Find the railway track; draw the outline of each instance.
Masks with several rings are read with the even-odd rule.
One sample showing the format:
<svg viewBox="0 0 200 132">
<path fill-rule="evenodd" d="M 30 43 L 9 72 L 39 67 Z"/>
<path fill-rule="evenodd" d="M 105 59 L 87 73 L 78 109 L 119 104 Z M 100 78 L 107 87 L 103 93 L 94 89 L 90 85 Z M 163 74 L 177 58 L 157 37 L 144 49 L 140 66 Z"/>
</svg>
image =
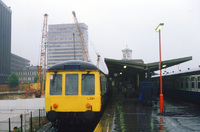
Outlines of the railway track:
<svg viewBox="0 0 200 132">
<path fill-rule="evenodd" d="M 58 132 L 58 129 L 54 127 L 53 126 L 51 123 L 46 123 L 48 124 L 45 124 L 42 128 L 37 131 L 38 132 Z"/>
<path fill-rule="evenodd" d="M 55 126 L 51 123 L 48 123 L 44 125 L 41 129 L 37 130 L 37 132 L 67 132 L 65 131 L 70 132 L 85 132 L 85 131 L 89 132 L 93 132 L 94 128 L 95 130 L 96 125 L 98 122 L 99 121 L 94 121 L 94 122 L 83 124 L 76 125 L 72 124 L 59 124 L 59 126 L 57 127 L 53 127 Z"/>
</svg>

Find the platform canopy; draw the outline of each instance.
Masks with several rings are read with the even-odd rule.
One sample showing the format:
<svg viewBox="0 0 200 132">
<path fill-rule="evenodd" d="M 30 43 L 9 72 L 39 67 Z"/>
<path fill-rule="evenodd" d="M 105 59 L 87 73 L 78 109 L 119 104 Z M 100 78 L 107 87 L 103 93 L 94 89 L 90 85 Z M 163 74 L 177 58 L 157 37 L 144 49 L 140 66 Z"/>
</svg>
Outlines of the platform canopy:
<svg viewBox="0 0 200 132">
<path fill-rule="evenodd" d="M 159 62 L 156 62 L 144 64 L 142 60 L 138 61 L 139 60 L 118 60 L 105 58 L 105 62 L 107 66 L 109 71 L 109 75 L 112 76 L 117 76 L 119 74 L 132 74 L 140 72 L 150 71 L 151 72 L 159 70 Z M 176 65 L 192 60 L 192 59 L 191 55 L 190 57 L 186 57 L 182 58 L 168 60 L 162 61 L 162 68 L 167 68 Z"/>
</svg>

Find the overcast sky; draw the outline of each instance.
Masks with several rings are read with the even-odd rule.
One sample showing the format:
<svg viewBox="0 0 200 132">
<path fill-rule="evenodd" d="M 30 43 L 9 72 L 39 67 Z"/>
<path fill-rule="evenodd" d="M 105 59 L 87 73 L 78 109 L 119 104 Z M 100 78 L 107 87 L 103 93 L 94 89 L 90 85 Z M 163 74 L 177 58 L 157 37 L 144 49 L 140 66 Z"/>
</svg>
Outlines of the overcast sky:
<svg viewBox="0 0 200 132">
<path fill-rule="evenodd" d="M 160 22 L 165 24 L 161 32 L 162 54 L 162 60 L 166 60 L 184 57 L 192 56 L 194 60 L 183 64 L 179 67 L 185 69 L 188 67 L 192 68 L 200 66 L 200 0 L 122 0 L 46 0 L 2 0 L 7 6 L 11 7 L 12 13 L 12 53 L 30 60 L 32 65 L 39 65 L 39 60 L 40 48 L 42 33 L 43 16 L 46 12 L 49 15 L 48 20 L 48 24 L 57 24 L 74 23 L 72 12 L 74 10 L 76 13 L 78 21 L 88 25 L 89 41 L 93 43 L 100 54 L 105 58 L 118 59 L 122 59 L 122 54 L 121 50 L 125 49 L 127 45 L 133 52 L 133 59 L 143 59 L 145 63 L 147 63 L 159 61 L 159 49 L 158 33 L 154 31 Z"/>
</svg>

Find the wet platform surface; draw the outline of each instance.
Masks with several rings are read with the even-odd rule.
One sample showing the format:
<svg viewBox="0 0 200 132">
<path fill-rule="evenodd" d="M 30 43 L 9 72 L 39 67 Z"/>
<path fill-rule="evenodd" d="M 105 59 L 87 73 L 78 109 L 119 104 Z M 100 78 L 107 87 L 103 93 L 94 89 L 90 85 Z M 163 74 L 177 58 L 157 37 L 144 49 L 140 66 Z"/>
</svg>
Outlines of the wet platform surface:
<svg viewBox="0 0 200 132">
<path fill-rule="evenodd" d="M 158 114 L 160 113 L 159 106 L 159 101 L 157 105 L 149 106 L 142 105 L 138 100 L 137 98 L 124 98 L 122 94 L 123 93 L 113 93 L 111 98 L 105 111 L 100 121 L 95 130 L 95 132 L 181 132 L 200 131 L 200 106 L 179 101 L 166 99 L 164 101 L 164 113 L 162 114 Z"/>
</svg>

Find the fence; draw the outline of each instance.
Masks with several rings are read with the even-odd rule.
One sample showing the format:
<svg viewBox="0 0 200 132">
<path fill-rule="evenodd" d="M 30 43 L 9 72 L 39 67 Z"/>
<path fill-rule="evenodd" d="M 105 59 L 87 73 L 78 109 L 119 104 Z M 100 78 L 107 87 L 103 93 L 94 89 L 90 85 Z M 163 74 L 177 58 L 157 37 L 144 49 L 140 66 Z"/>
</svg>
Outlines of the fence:
<svg viewBox="0 0 200 132">
<path fill-rule="evenodd" d="M 27 109 L 25 110 L 19 109 L 17 110 L 12 110 L 12 111 L 10 115 L 9 112 L 4 111 L 5 113 L 2 114 L 4 114 L 8 113 L 7 114 L 11 117 L 10 118 L 6 120 L 0 121 L 0 132 L 12 132 L 14 128 L 17 128 L 17 131 L 22 132 L 34 132 L 38 129 L 45 123 L 46 119 L 46 114 L 45 109 L 33 110 Z M 1 115 L 2 113 L 1 111 Z"/>
<path fill-rule="evenodd" d="M 0 90 L 1 92 L 8 91 L 16 91 L 21 90 L 19 91 L 24 91 L 30 88 L 30 84 L 19 84 L 19 86 L 12 88 L 9 87 L 9 85 L 0 85 Z"/>
</svg>

